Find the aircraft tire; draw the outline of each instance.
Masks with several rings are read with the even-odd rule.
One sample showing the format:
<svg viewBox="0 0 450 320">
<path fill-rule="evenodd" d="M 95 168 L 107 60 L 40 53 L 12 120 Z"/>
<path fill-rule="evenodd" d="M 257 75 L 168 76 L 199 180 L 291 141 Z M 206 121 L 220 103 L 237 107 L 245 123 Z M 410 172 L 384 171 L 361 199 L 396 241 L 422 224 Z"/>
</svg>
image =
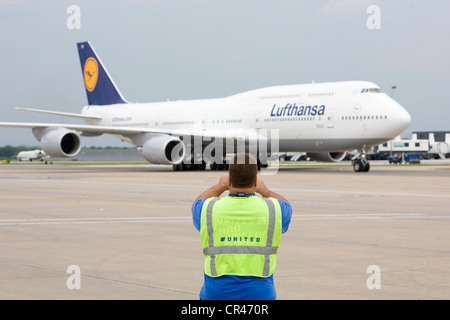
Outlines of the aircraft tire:
<svg viewBox="0 0 450 320">
<path fill-rule="evenodd" d="M 365 172 L 369 172 L 370 168 L 370 164 L 368 161 L 365 165 L 364 167 L 363 165 L 363 170 L 361 171 Z"/>
<path fill-rule="evenodd" d="M 353 165 L 354 171 L 357 172 L 368 172 L 370 169 L 370 163 L 366 161 L 364 164 L 361 160 L 357 160 Z"/>
<path fill-rule="evenodd" d="M 353 165 L 354 171 L 357 172 L 361 172 L 363 169 L 363 165 L 361 161 L 359 160 L 357 160 Z"/>
</svg>

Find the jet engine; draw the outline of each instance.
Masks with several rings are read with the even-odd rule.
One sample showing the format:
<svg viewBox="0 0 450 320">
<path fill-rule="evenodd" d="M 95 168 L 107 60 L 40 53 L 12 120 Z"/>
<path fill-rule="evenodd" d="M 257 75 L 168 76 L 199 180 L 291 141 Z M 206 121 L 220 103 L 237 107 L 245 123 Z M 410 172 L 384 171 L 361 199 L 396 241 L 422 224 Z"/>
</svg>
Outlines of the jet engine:
<svg viewBox="0 0 450 320">
<path fill-rule="evenodd" d="M 41 144 L 41 147 L 46 154 L 52 157 L 58 158 L 63 157 L 72 157 L 78 154 L 81 148 L 81 140 L 79 135 L 74 131 L 69 130 L 64 128 L 54 127 L 38 127 L 33 129 L 33 133 L 38 140 Z"/>
<path fill-rule="evenodd" d="M 146 140 L 142 147 L 142 153 L 145 159 L 151 163 L 156 164 L 178 164 L 182 162 L 185 156 L 185 147 L 183 143 L 179 138 L 167 135 L 153 135 L 148 139 Z"/>
<path fill-rule="evenodd" d="M 346 154 L 346 152 L 324 152 L 322 153 L 309 153 L 307 154 L 311 159 L 315 161 L 326 162 L 336 162 L 341 161 L 345 158 Z"/>
</svg>

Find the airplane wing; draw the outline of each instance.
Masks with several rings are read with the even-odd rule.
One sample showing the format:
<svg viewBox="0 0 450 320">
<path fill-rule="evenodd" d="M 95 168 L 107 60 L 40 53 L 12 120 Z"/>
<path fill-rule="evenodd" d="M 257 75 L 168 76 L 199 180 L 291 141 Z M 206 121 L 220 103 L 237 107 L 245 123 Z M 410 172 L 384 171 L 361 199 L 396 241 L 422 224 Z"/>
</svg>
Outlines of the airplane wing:
<svg viewBox="0 0 450 320">
<path fill-rule="evenodd" d="M 109 134 L 122 137 L 138 147 L 142 147 L 142 153 L 144 158 L 151 163 L 156 164 L 168 164 L 179 165 L 185 158 L 187 151 L 186 150 L 199 143 L 204 146 L 217 142 L 217 146 L 213 145 L 212 149 L 208 151 L 213 157 L 218 156 L 211 150 L 217 147 L 221 150 L 225 145 L 222 141 L 226 139 L 226 146 L 230 140 L 234 144 L 234 140 L 238 143 L 243 142 L 244 144 L 254 141 L 260 142 L 261 140 L 269 141 L 269 139 L 256 130 L 227 130 L 223 131 L 203 130 L 200 128 L 196 130 L 191 130 L 159 129 L 147 127 L 126 127 L 68 124 L 40 123 L 0 122 L 0 127 L 28 128 L 32 129 L 34 135 L 41 144 L 41 148 L 49 155 L 56 158 L 63 158 L 76 156 L 81 149 L 81 141 L 78 133 L 73 131 L 81 132 L 85 136 L 95 136 L 103 134 Z M 195 161 L 192 155 L 188 161 Z"/>
<path fill-rule="evenodd" d="M 139 134 L 153 133 L 154 134 L 165 134 L 175 136 L 183 136 L 202 137 L 203 139 L 218 138 L 226 138 L 245 139 L 257 133 L 256 131 L 246 130 L 238 130 L 240 129 L 221 131 L 223 130 L 205 130 L 165 129 L 161 129 L 146 127 L 131 127 L 109 126 L 84 125 L 74 124 L 37 123 L 7 122 L 0 122 L 0 127 L 27 128 L 65 128 L 69 130 L 79 131 L 86 135 L 94 135 L 107 134 L 129 136 Z"/>
<path fill-rule="evenodd" d="M 17 107 L 13 109 L 18 110 L 47 114 L 63 116 L 71 117 L 75 118 L 86 119 L 101 120 L 102 118 L 101 116 L 89 115 L 85 115 L 73 113 L 62 112 L 46 110 L 36 109 Z"/>
</svg>

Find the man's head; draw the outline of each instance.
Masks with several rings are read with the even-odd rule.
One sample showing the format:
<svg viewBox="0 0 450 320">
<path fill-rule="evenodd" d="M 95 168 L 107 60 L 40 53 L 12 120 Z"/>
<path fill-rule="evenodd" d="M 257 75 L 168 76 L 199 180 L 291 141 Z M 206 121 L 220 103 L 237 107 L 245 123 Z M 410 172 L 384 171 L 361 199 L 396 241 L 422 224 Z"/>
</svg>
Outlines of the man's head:
<svg viewBox="0 0 450 320">
<path fill-rule="evenodd" d="M 256 181 L 257 173 L 258 169 L 257 166 L 257 162 L 254 156 L 248 153 L 240 153 L 234 155 L 230 162 L 229 167 L 230 182 L 232 187 L 237 188 L 250 188 L 254 186 Z"/>
</svg>

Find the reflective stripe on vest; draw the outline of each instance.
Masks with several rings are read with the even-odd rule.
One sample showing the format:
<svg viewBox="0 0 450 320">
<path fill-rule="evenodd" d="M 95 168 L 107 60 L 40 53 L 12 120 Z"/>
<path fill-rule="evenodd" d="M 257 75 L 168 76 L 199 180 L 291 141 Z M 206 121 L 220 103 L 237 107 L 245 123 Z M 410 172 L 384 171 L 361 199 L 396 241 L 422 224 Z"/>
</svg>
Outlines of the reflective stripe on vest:
<svg viewBox="0 0 450 320">
<path fill-rule="evenodd" d="M 268 277 L 270 272 L 270 255 L 277 254 L 278 247 L 272 247 L 273 239 L 275 230 L 276 214 L 274 203 L 269 199 L 264 198 L 266 204 L 268 208 L 269 214 L 268 228 L 267 231 L 266 247 L 256 246 L 222 246 L 214 247 L 214 235 L 212 215 L 214 205 L 220 198 L 216 197 L 209 201 L 206 211 L 206 221 L 209 240 L 208 241 L 208 247 L 203 249 L 203 253 L 210 256 L 210 268 L 212 277 L 216 277 L 217 275 L 215 256 L 219 254 L 255 254 L 264 255 L 264 267 L 262 277 Z"/>
</svg>

